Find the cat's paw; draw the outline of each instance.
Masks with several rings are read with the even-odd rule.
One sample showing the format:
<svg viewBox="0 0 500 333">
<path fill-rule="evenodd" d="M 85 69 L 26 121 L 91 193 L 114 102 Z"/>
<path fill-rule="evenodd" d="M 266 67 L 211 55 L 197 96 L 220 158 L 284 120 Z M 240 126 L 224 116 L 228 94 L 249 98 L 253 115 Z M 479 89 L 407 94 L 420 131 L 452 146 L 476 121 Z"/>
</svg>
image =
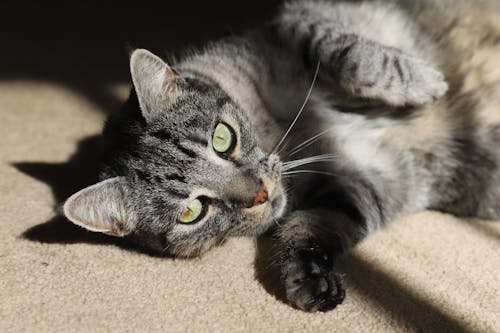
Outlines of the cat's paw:
<svg viewBox="0 0 500 333">
<path fill-rule="evenodd" d="M 443 74 L 440 71 L 424 61 L 420 59 L 412 57 L 408 57 L 407 59 L 402 59 L 402 63 L 407 65 L 403 76 L 406 79 L 400 88 L 406 104 L 417 105 L 423 105 L 431 102 L 443 96 L 448 91 L 448 85 Z M 397 71 L 399 73 L 401 69 Z M 410 78 L 406 78 L 407 75 Z"/>
<path fill-rule="evenodd" d="M 309 240 L 300 242 L 292 248 L 290 248 L 282 263 L 282 275 L 285 287 L 287 300 L 294 306 L 304 311 L 312 312 L 319 311 L 327 311 L 333 309 L 342 302 L 345 296 L 345 290 L 343 286 L 343 276 L 333 271 L 332 262 L 328 255 L 318 244 Z"/>
<path fill-rule="evenodd" d="M 393 55 L 390 64 L 387 65 L 389 73 L 381 80 L 380 84 L 369 87 L 361 85 L 360 90 L 361 94 L 365 97 L 384 100 L 390 104 L 398 106 L 409 105 L 424 105 L 432 102 L 443 96 L 448 91 L 448 85 L 443 74 L 440 71 L 421 59 L 401 54 L 402 55 Z"/>
<path fill-rule="evenodd" d="M 385 46 L 370 40 L 365 40 L 355 35 L 342 35 L 332 45 L 336 47 L 329 58 L 328 65 L 333 75 L 344 89 L 353 96 L 383 101 L 388 104 L 396 106 L 415 105 L 423 105 L 431 102 L 443 96 L 448 91 L 448 85 L 443 74 L 434 66 L 422 59 L 405 53 L 398 49 Z"/>
</svg>

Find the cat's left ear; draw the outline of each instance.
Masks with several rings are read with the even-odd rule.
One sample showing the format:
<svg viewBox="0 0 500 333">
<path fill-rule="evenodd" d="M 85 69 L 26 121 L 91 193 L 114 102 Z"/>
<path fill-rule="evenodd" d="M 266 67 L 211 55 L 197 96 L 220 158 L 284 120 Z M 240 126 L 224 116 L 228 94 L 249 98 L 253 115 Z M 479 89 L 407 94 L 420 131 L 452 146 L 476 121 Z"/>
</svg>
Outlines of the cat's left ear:
<svg viewBox="0 0 500 333">
<path fill-rule="evenodd" d="M 128 192 L 126 183 L 122 177 L 117 177 L 108 179 L 83 189 L 71 196 L 64 204 L 64 215 L 72 222 L 88 230 L 96 232 L 100 232 L 120 237 L 124 236 L 132 232 L 134 228 L 136 219 L 128 204 Z"/>
<path fill-rule="evenodd" d="M 133 82 L 143 116 L 148 122 L 152 120 L 170 104 L 174 102 L 181 94 L 184 81 L 175 70 L 171 68 L 159 57 L 144 49 L 137 49 L 131 54 L 130 63 L 130 69 Z"/>
</svg>

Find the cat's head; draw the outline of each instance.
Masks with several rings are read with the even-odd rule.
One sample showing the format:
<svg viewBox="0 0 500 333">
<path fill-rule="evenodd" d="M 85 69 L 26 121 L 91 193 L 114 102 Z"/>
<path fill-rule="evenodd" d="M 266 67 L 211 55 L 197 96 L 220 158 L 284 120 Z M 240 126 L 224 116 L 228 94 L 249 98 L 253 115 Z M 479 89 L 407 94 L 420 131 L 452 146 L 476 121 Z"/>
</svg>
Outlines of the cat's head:
<svg viewBox="0 0 500 333">
<path fill-rule="evenodd" d="M 263 150 L 250 121 L 235 103 L 216 85 L 181 76 L 158 57 L 145 50 L 135 50 L 131 57 L 130 65 L 134 88 L 124 110 L 120 114 L 115 128 L 108 131 L 114 134 L 114 148 L 107 157 L 104 180 L 77 192 L 67 200 L 64 206 L 64 213 L 69 220 L 89 230 L 122 237 L 127 236 L 152 249 L 179 256 L 196 256 L 221 242 L 228 236 L 256 235 L 264 231 L 283 214 L 286 200 L 281 181 L 281 162 L 277 156 Z"/>
</svg>

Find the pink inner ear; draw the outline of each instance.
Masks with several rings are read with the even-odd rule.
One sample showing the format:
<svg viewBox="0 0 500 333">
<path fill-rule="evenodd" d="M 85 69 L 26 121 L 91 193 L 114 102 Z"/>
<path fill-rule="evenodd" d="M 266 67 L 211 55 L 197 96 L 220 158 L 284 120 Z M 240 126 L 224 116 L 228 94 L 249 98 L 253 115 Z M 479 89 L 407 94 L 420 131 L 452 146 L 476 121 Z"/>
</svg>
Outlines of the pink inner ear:
<svg viewBox="0 0 500 333">
<path fill-rule="evenodd" d="M 174 79 L 179 77 L 179 75 L 174 69 L 167 67 L 166 70 L 166 78 L 169 79 Z"/>
</svg>

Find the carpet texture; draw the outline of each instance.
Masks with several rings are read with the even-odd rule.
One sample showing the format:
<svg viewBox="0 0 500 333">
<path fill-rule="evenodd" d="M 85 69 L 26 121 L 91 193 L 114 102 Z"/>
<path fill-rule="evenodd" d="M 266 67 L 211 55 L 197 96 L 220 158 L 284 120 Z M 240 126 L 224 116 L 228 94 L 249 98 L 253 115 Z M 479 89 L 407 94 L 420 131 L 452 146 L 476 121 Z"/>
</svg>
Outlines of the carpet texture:
<svg viewBox="0 0 500 333">
<path fill-rule="evenodd" d="M 280 290 L 266 261 L 266 243 L 245 239 L 233 239 L 201 258 L 189 261 L 160 258 L 142 253 L 114 238 L 88 232 L 72 224 L 57 214 L 58 204 L 74 192 L 95 181 L 100 142 L 98 135 L 108 112 L 117 110 L 126 97 L 129 87 L 126 45 L 146 47 L 160 54 L 166 49 L 175 50 L 187 42 L 200 43 L 247 27 L 254 26 L 270 17 L 278 1 L 244 2 L 200 2 L 185 0 L 181 2 L 166 2 L 162 8 L 123 1 L 119 6 L 99 2 L 99 8 L 85 2 L 49 7 L 38 2 L 0 5 L 3 16 L 0 29 L 0 135 L 0 332 L 185 332 L 500 332 L 500 222 L 468 220 L 431 212 L 425 212 L 397 221 L 364 241 L 340 263 L 347 274 L 347 297 L 343 304 L 332 312 L 307 314 L 283 304 Z"/>
</svg>

